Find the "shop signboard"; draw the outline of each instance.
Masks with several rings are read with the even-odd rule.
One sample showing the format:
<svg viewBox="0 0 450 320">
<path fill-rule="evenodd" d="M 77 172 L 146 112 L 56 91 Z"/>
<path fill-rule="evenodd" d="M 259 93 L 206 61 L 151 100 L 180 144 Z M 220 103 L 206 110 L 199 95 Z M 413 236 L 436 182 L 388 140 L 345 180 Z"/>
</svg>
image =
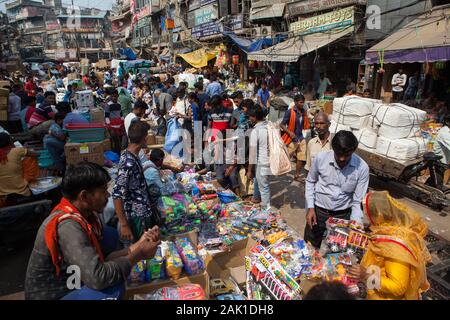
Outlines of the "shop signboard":
<svg viewBox="0 0 450 320">
<path fill-rule="evenodd" d="M 218 18 L 218 10 L 216 5 L 212 4 L 205 6 L 195 11 L 195 26 L 196 26 L 207 23 L 213 20 Z"/>
<path fill-rule="evenodd" d="M 190 0 L 189 3 L 189 11 L 192 11 L 197 9 L 200 8 L 201 4 L 202 1 L 200 0 Z"/>
<path fill-rule="evenodd" d="M 231 17 L 228 23 L 228 27 L 233 31 L 243 29 L 244 27 L 244 21 L 242 13 L 241 15 L 236 15 Z"/>
<path fill-rule="evenodd" d="M 193 28 L 191 33 L 193 38 L 200 38 L 214 35 L 222 33 L 223 29 L 222 24 L 219 24 L 213 21 L 197 26 Z"/>
<path fill-rule="evenodd" d="M 305 0 L 300 0 L 302 1 L 297 1 L 293 3 L 289 3 L 287 7 L 287 11 L 290 17 L 309 13 L 318 12 L 339 7 L 347 6 L 352 5 L 366 5 L 368 0 Z"/>
<path fill-rule="evenodd" d="M 300 18 L 299 21 L 295 22 L 290 25 L 290 31 L 297 35 L 304 35 L 313 33 L 322 32 L 333 29 L 348 27 L 354 25 L 354 7 L 348 7 L 343 9 L 337 10 L 313 17 L 307 18 Z"/>
<path fill-rule="evenodd" d="M 218 0 L 200 0 L 201 6 L 205 6 L 205 5 L 213 3 L 217 1 Z"/>
</svg>

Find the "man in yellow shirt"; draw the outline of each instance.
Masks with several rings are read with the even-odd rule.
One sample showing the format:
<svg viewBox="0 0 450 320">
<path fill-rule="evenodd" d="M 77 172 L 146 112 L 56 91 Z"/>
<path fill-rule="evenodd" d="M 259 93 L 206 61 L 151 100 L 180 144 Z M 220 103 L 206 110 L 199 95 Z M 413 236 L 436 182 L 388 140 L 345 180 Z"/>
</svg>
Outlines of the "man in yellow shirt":
<svg viewBox="0 0 450 320">
<path fill-rule="evenodd" d="M 309 172 L 312 162 L 317 154 L 324 151 L 331 151 L 331 143 L 332 137 L 330 131 L 329 132 L 330 122 L 328 116 L 324 112 L 320 112 L 315 116 L 314 125 L 318 136 L 310 140 L 307 146 L 307 150 L 306 155 L 307 156 L 305 168 Z"/>
</svg>

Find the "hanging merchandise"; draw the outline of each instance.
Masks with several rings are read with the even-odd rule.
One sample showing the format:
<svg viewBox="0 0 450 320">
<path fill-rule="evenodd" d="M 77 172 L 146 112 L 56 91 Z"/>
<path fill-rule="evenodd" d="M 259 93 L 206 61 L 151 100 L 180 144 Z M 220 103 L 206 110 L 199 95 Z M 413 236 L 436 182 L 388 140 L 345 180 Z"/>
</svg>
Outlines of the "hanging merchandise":
<svg viewBox="0 0 450 320">
<path fill-rule="evenodd" d="M 173 19 L 169 18 L 166 19 L 166 24 L 165 22 L 167 30 L 173 30 L 175 28 L 174 21 Z"/>
<path fill-rule="evenodd" d="M 380 49 L 379 51 L 378 49 L 378 54 L 380 63 L 380 67 L 377 72 L 381 74 L 383 74 L 385 72 L 384 67 L 384 49 Z"/>
<path fill-rule="evenodd" d="M 248 66 L 247 64 L 248 69 L 253 69 L 255 66 L 255 61 L 253 60 L 248 60 Z"/>
<path fill-rule="evenodd" d="M 232 57 L 232 61 L 233 65 L 238 65 L 239 63 L 239 55 L 233 55 Z"/>
</svg>

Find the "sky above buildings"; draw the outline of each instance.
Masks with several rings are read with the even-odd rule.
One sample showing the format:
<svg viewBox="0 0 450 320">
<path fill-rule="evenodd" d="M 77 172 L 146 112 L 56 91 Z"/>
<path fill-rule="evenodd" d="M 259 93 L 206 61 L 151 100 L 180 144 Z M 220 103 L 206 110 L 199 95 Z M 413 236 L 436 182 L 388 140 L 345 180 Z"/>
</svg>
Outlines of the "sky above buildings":
<svg viewBox="0 0 450 320">
<path fill-rule="evenodd" d="M 111 9 L 112 5 L 115 1 L 116 0 L 74 0 L 74 5 L 77 5 L 81 7 L 92 8 L 96 8 L 104 10 L 108 10 Z M 11 2 L 13 1 L 4 1 L 0 0 L 0 11 L 5 12 L 5 3 Z M 63 0 L 63 4 L 65 5 L 69 5 L 71 4 L 71 0 Z"/>
</svg>

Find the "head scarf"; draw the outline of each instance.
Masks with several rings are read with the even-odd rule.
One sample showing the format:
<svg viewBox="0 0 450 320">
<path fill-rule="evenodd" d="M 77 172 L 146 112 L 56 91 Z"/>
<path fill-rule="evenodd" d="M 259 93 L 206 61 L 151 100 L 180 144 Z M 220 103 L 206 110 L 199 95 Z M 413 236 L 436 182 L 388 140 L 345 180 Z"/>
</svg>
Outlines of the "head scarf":
<svg viewBox="0 0 450 320">
<path fill-rule="evenodd" d="M 372 192 L 368 194 L 363 202 L 364 210 L 370 221 L 372 234 L 368 249 L 361 264 L 367 267 L 373 264 L 381 257 L 396 260 L 402 263 L 410 265 L 411 269 L 410 276 L 410 280 L 404 298 L 407 299 L 416 299 L 420 298 L 420 293 L 429 289 L 429 285 L 426 274 L 426 263 L 432 260 L 424 239 L 427 234 L 428 229 L 426 224 L 420 215 L 398 201 L 392 198 L 386 190 L 382 192 Z"/>
</svg>

